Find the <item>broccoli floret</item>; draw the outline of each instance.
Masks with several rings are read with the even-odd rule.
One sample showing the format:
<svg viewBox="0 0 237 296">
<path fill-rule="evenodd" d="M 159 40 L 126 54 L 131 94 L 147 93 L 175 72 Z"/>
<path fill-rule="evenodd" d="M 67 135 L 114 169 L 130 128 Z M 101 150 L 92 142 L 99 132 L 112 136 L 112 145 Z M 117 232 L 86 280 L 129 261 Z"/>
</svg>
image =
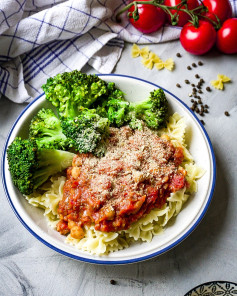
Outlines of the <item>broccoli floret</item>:
<svg viewBox="0 0 237 296">
<path fill-rule="evenodd" d="M 89 109 L 81 107 L 79 115 L 73 119 L 66 119 L 62 120 L 62 126 L 63 132 L 69 140 L 71 144 L 75 149 L 77 151 L 81 153 L 93 153 L 98 156 L 99 156 L 105 152 L 102 148 L 103 144 L 105 141 L 108 134 L 109 122 L 107 118 L 103 118 L 96 114 L 96 109 Z"/>
<path fill-rule="evenodd" d="M 104 101 L 102 105 L 103 106 L 98 106 L 96 110 L 96 111 L 100 116 L 105 117 L 109 119 L 111 125 L 115 126 L 120 127 L 126 124 L 126 117 L 129 107 L 129 102 L 117 99 L 111 99 L 107 101 Z"/>
<path fill-rule="evenodd" d="M 32 120 L 30 125 L 29 132 L 29 138 L 36 141 L 38 147 L 40 148 L 65 150 L 69 146 L 69 142 L 65 135 L 63 134 L 60 120 L 57 117 L 51 109 L 46 109 L 42 108 Z"/>
<path fill-rule="evenodd" d="M 107 84 L 108 90 L 108 96 L 107 101 L 109 101 L 111 99 L 117 99 L 122 101 L 126 100 L 124 98 L 124 94 L 120 89 L 116 88 L 115 84 L 114 82 L 110 82 Z"/>
<path fill-rule="evenodd" d="M 165 95 L 164 91 L 161 89 L 157 89 L 150 93 L 150 95 L 148 99 L 139 103 L 130 103 L 129 110 L 127 117 L 132 119 L 130 120 L 134 120 L 134 118 L 142 120 L 146 123 L 146 125 L 152 129 L 158 129 L 166 126 L 167 119 L 168 115 L 168 102 Z"/>
<path fill-rule="evenodd" d="M 37 145 L 35 141 L 27 140 L 17 137 L 10 145 L 7 150 L 7 157 L 9 166 L 9 170 L 11 174 L 14 185 L 18 188 L 20 192 L 27 195 L 32 193 L 34 189 L 38 188 L 41 185 L 51 176 L 67 168 L 72 165 L 72 160 L 75 155 L 76 154 L 65 151 L 46 149 L 38 149 Z"/>
<path fill-rule="evenodd" d="M 89 75 L 82 73 L 77 70 L 73 70 L 75 71 L 59 74 L 54 77 L 47 80 L 47 83 L 42 86 L 46 96 L 46 99 L 50 101 L 57 109 L 61 117 L 68 118 L 75 118 L 78 114 L 78 108 L 83 107 L 89 108 L 97 99 L 104 96 L 108 96 L 108 86 L 106 82 L 95 75 Z"/>
</svg>

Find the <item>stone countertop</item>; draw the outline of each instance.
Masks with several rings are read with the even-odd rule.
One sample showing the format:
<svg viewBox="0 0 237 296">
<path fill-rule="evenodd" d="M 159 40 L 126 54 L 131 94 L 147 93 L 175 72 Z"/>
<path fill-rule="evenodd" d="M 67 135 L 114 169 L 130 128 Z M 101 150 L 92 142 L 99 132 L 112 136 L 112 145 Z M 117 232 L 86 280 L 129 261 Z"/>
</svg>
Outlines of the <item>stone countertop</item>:
<svg viewBox="0 0 237 296">
<path fill-rule="evenodd" d="M 191 107 L 190 99 L 188 95 L 191 91 L 191 86 L 184 83 L 185 78 L 195 83 L 195 73 L 205 80 L 204 90 L 219 73 L 227 75 L 232 79 L 231 83 L 226 84 L 225 91 L 213 90 L 202 95 L 203 102 L 210 106 L 209 113 L 203 119 L 215 151 L 217 166 L 217 178 L 216 187 L 212 202 L 203 220 L 197 228 L 187 239 L 170 251 L 149 261 L 135 264 L 119 266 L 108 266 L 94 265 L 73 260 L 59 254 L 42 244 L 27 231 L 20 223 L 8 204 L 2 185 L 0 185 L 0 196 L 1 200 L 0 215 L 0 295 L 8 296 L 15 295 L 80 295 L 100 296 L 143 295 L 182 296 L 192 288 L 202 283 L 215 280 L 223 280 L 237 282 L 237 258 L 236 254 L 237 228 L 237 180 L 236 176 L 237 164 L 237 55 L 231 56 L 222 55 L 215 51 L 203 57 L 191 56 L 182 49 L 178 41 L 163 44 L 148 46 L 163 59 L 172 57 L 175 61 L 176 67 L 172 73 L 165 69 L 160 71 L 146 69 L 141 63 L 141 58 L 131 59 L 131 45 L 126 45 L 119 62 L 114 73 L 135 76 L 156 83 L 172 92 Z M 2 152 L 8 132 L 17 117 L 26 105 L 17 105 L 2 97 L 0 101 L 0 147 Z M 188 71 L 187 66 L 202 60 L 203 65 Z M 86 67 L 82 70 L 87 73 L 94 73 L 93 69 Z M 181 52 L 182 58 L 175 57 L 177 52 Z M 111 278 L 116 281 L 116 286 L 110 283 Z M 231 113 L 229 117 L 224 115 L 225 110 Z M 176 88 L 176 83 L 180 84 L 182 88 Z"/>
</svg>

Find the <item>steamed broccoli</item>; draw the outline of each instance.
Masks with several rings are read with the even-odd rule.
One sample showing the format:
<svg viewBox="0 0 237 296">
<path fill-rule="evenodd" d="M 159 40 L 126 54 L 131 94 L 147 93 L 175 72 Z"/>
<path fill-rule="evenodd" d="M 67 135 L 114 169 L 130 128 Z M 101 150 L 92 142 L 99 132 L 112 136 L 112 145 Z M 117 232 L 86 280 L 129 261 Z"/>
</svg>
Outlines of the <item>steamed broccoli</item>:
<svg viewBox="0 0 237 296">
<path fill-rule="evenodd" d="M 61 117 L 68 118 L 73 118 L 78 115 L 78 108 L 83 107 L 89 108 L 97 99 L 108 95 L 108 84 L 97 76 L 95 75 L 89 75 L 82 73 L 77 70 L 73 70 L 75 71 L 59 74 L 54 77 L 47 80 L 47 83 L 42 86 L 46 96 L 46 99 L 50 101 L 57 109 Z"/>
<path fill-rule="evenodd" d="M 51 109 L 46 109 L 42 108 L 32 120 L 30 126 L 29 133 L 29 137 L 31 140 L 35 140 L 39 148 L 54 149 L 59 149 L 64 150 L 69 147 L 69 142 L 65 135 L 63 134 L 60 120 L 57 117 Z"/>
<path fill-rule="evenodd" d="M 143 120 L 149 128 L 153 129 L 157 129 L 166 126 L 166 123 L 168 115 L 168 102 L 165 95 L 164 91 L 161 89 L 157 89 L 150 93 L 150 95 L 148 99 L 139 103 L 130 103 L 129 107 L 129 111 L 127 117 L 129 119 L 134 122 L 134 118 L 141 120 Z"/>
<path fill-rule="evenodd" d="M 98 106 L 96 110 L 96 111 L 100 116 L 108 118 L 111 124 L 115 126 L 120 127 L 126 124 L 126 116 L 128 112 L 129 108 L 129 102 L 117 99 L 111 99 L 107 101 L 104 101 L 102 105 L 103 106 Z"/>
<path fill-rule="evenodd" d="M 81 153 L 87 153 L 91 152 L 99 156 L 99 155 L 104 154 L 103 143 L 108 135 L 109 122 L 107 118 L 103 118 L 96 114 L 96 110 L 92 109 L 82 108 L 81 106 L 79 115 L 72 119 L 66 119 L 62 120 L 62 126 L 63 132 L 69 140 L 71 144 L 75 149 L 77 151 Z"/>
<path fill-rule="evenodd" d="M 38 149 L 37 145 L 35 141 L 28 140 L 24 140 L 19 137 L 17 137 L 10 145 L 7 150 L 7 157 L 10 171 L 14 185 L 18 188 L 20 192 L 27 195 L 33 192 L 33 190 L 37 188 L 45 182 L 50 176 L 67 168 L 72 164 L 72 160 L 75 154 L 69 152 L 58 150 L 42 149 Z"/>
<path fill-rule="evenodd" d="M 144 121 L 148 127 L 153 129 L 157 129 L 162 127 L 166 125 L 167 118 L 168 114 L 168 103 L 163 90 L 162 89 L 158 89 L 151 92 L 147 100 L 137 103 L 130 103 L 124 100 L 122 95 L 117 98 L 111 98 L 107 100 L 103 99 L 102 105 L 98 105 L 96 109 L 98 114 L 103 117 L 108 118 L 111 124 L 115 126 L 120 127 L 124 125 L 129 124 L 131 128 L 136 129 L 142 129 L 142 121 Z"/>
</svg>

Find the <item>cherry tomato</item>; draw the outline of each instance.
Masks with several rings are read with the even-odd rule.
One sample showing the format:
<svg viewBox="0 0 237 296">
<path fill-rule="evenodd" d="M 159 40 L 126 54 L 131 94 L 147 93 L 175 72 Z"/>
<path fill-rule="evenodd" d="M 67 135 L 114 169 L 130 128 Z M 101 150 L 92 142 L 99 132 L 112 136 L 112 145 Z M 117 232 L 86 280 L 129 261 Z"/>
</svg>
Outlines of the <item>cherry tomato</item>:
<svg viewBox="0 0 237 296">
<path fill-rule="evenodd" d="M 177 25 L 182 27 L 183 26 L 190 20 L 190 17 L 186 12 L 180 11 L 178 13 L 179 18 L 178 23 Z M 198 0 L 188 0 L 187 3 L 188 9 L 191 10 L 199 6 L 199 4 Z M 164 3 L 164 5 L 169 6 L 175 6 L 182 2 L 180 1 L 182 0 L 165 0 Z M 174 9 L 169 11 L 173 14 L 174 14 L 178 11 Z M 171 23 L 171 19 L 169 15 L 168 18 L 170 25 Z M 186 7 L 184 6 L 180 7 L 183 9 Z"/>
<path fill-rule="evenodd" d="M 232 19 L 227 19 L 217 33 L 217 48 L 222 52 L 228 54 L 232 54 L 237 53 L 237 18 L 230 18 Z"/>
<path fill-rule="evenodd" d="M 223 22 L 227 19 L 232 17 L 232 9 L 229 1 L 227 0 L 203 0 L 203 4 L 208 8 L 208 12 L 211 14 L 215 14 L 219 18 L 221 22 Z M 214 21 L 215 19 L 211 17 Z M 207 16 L 209 16 L 208 13 Z"/>
<path fill-rule="evenodd" d="M 146 34 L 154 32 L 161 28 L 165 22 L 166 18 L 166 13 L 161 9 L 152 5 L 144 4 L 138 4 L 137 7 L 138 7 L 139 19 L 135 21 L 133 18 L 129 18 L 130 23 L 138 30 Z M 132 12 L 134 11 L 134 6 L 133 6 L 127 11 Z M 143 0 L 146 1 L 150 1 L 148 0 Z"/>
<path fill-rule="evenodd" d="M 213 26 L 208 22 L 200 20 L 198 28 L 196 28 L 193 24 L 189 23 L 186 24 L 181 31 L 180 38 L 181 43 L 185 50 L 195 55 L 201 55 L 206 53 L 212 48 L 215 43 L 216 39 L 216 32 Z"/>
</svg>

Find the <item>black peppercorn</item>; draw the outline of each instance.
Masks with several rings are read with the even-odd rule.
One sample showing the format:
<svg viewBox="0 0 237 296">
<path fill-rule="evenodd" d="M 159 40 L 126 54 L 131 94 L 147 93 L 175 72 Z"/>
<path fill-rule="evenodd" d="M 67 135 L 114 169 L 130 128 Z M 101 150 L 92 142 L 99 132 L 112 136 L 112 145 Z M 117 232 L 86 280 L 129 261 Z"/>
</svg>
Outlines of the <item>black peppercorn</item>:
<svg viewBox="0 0 237 296">
<path fill-rule="evenodd" d="M 224 112 L 225 116 L 230 116 L 229 112 L 227 111 Z"/>
<path fill-rule="evenodd" d="M 206 87 L 206 89 L 209 93 L 211 90 L 211 88 L 210 87 Z"/>
<path fill-rule="evenodd" d="M 176 87 L 181 88 L 181 86 L 178 82 L 176 85 Z"/>
<path fill-rule="evenodd" d="M 110 280 L 110 284 L 112 285 L 116 285 L 116 281 L 114 280 Z"/>
<path fill-rule="evenodd" d="M 187 66 L 187 69 L 190 70 L 192 69 L 191 66 Z"/>
<path fill-rule="evenodd" d="M 199 66 L 202 66 L 203 64 L 202 60 L 201 62 L 200 60 L 198 63 Z"/>
<path fill-rule="evenodd" d="M 180 53 L 177 53 L 176 56 L 178 57 L 182 57 Z"/>
</svg>

